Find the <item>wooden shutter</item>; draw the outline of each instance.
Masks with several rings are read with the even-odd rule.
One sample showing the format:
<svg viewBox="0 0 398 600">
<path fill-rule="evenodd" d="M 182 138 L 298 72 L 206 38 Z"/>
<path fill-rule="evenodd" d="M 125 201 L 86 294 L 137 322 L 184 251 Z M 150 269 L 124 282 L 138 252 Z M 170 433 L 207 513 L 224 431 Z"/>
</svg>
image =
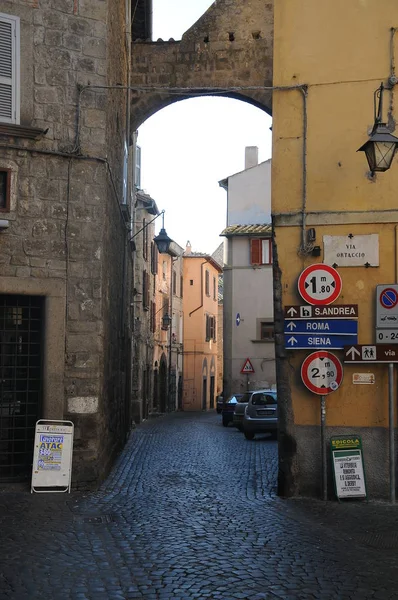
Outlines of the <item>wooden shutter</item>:
<svg viewBox="0 0 398 600">
<path fill-rule="evenodd" d="M 151 270 L 153 274 L 157 274 L 158 270 L 158 252 L 156 244 L 153 242 L 151 242 Z"/>
<path fill-rule="evenodd" d="M 210 340 L 210 320 L 209 315 L 206 315 L 206 335 L 205 340 L 208 341 Z"/>
<path fill-rule="evenodd" d="M 143 272 L 142 292 L 143 296 L 143 305 L 144 309 L 149 309 L 150 298 L 149 281 L 149 274 L 145 269 Z"/>
<path fill-rule="evenodd" d="M 262 264 L 262 240 L 260 239 L 254 239 L 250 240 L 250 263 L 254 265 L 257 265 Z"/>
<path fill-rule="evenodd" d="M 150 323 L 151 327 L 150 328 L 152 333 L 155 333 L 156 331 L 156 304 L 155 302 L 151 302 L 151 310 L 150 319 L 151 317 Z"/>
<path fill-rule="evenodd" d="M 19 21 L 19 17 L 14 17 L 0 13 L 0 122 L 19 124 Z"/>
</svg>

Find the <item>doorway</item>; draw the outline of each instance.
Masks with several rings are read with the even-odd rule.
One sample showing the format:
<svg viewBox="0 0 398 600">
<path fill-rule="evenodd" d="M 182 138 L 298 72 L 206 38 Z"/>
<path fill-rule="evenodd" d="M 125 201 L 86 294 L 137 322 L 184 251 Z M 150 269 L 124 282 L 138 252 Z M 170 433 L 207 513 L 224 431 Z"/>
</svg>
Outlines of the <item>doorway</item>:
<svg viewBox="0 0 398 600">
<path fill-rule="evenodd" d="M 212 374 L 210 377 L 210 409 L 212 409 L 214 408 L 215 396 L 215 378 Z"/>
<path fill-rule="evenodd" d="M 35 428 L 35 424 L 39 417 L 42 400 L 43 326 L 43 312 L 44 298 L 39 296 L 0 295 L 0 480 L 5 481 L 25 479 L 31 472 Z"/>
<path fill-rule="evenodd" d="M 202 398 L 202 410 L 206 410 L 207 408 L 207 378 L 203 378 Z"/>
<path fill-rule="evenodd" d="M 163 354 L 160 361 L 159 374 L 159 390 L 160 410 L 161 414 L 166 412 L 168 391 L 167 380 L 167 363 L 166 359 Z"/>
</svg>

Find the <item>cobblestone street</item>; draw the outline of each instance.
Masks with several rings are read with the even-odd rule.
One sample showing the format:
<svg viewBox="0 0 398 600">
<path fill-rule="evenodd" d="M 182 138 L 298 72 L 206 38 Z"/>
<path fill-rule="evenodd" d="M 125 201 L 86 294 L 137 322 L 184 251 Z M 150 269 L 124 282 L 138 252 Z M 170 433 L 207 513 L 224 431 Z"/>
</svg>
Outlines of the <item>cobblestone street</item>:
<svg viewBox="0 0 398 600">
<path fill-rule="evenodd" d="M 179 413 L 145 422 L 133 432 L 111 475 L 98 492 L 84 495 L 73 493 L 69 496 L 53 494 L 32 495 L 25 492 L 2 492 L 0 496 L 1 512 L 1 548 L 0 599 L 30 600 L 46 598 L 53 600 L 117 600 L 142 598 L 167 600 L 214 599 L 286 600 L 293 599 L 379 599 L 398 598 L 396 575 L 398 565 L 397 508 L 381 503 L 344 503 L 301 500 L 282 500 L 276 497 L 277 443 L 266 438 L 247 441 L 235 428 L 222 428 L 220 415 Z"/>
</svg>

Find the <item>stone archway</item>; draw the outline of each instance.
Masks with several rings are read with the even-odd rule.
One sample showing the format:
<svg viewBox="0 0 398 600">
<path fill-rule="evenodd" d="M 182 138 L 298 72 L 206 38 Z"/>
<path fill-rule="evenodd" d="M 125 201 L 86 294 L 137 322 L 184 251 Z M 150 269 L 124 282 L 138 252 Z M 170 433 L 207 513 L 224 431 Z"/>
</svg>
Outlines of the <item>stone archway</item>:
<svg viewBox="0 0 398 600">
<path fill-rule="evenodd" d="M 244 100 L 271 114 L 272 92 L 269 88 L 272 84 L 273 40 L 273 3 L 262 0 L 217 0 L 205 13 L 183 36 L 181 41 L 160 41 L 135 40 L 132 45 L 132 63 L 131 86 L 143 89 L 132 91 L 132 111 L 131 120 L 132 130 L 136 129 L 153 114 L 172 103 L 197 95 L 219 95 Z"/>
</svg>

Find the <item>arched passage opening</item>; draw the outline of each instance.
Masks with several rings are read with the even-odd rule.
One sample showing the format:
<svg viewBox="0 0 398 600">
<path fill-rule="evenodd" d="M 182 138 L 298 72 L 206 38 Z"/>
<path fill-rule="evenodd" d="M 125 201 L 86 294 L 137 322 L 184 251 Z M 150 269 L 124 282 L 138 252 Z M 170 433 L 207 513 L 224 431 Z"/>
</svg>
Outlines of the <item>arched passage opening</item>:
<svg viewBox="0 0 398 600">
<path fill-rule="evenodd" d="M 156 202 L 159 209 L 165 209 L 165 227 L 170 237 L 183 247 L 188 239 L 191 243 L 193 250 L 213 253 L 224 239 L 219 236 L 227 223 L 227 195 L 218 182 L 245 169 L 245 146 L 255 146 L 259 148 L 259 162 L 269 159 L 271 155 L 271 117 L 264 111 L 245 101 L 217 96 L 200 96 L 170 104 L 147 120 L 138 130 L 138 144 L 141 149 L 141 186 Z M 212 236 L 212 244 L 203 244 L 203 238 Z M 176 228 L 176 223 L 183 223 L 183 227 Z"/>
</svg>

